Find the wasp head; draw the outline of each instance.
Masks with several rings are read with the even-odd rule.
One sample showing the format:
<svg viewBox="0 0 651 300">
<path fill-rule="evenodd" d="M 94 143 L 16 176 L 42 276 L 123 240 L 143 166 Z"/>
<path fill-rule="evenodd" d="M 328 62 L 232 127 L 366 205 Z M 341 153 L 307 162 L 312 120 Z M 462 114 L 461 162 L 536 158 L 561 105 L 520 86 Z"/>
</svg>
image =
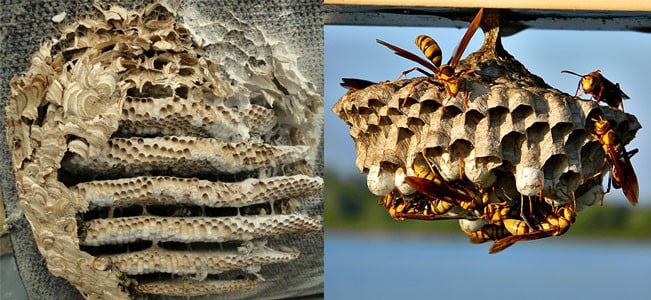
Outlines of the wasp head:
<svg viewBox="0 0 651 300">
<path fill-rule="evenodd" d="M 610 128 L 610 123 L 605 119 L 601 116 L 599 116 L 599 119 L 592 119 L 594 122 L 593 128 L 596 134 L 601 135 L 605 134 Z"/>
<path fill-rule="evenodd" d="M 598 78 L 600 75 L 600 70 L 597 70 L 586 75 L 582 75 L 568 70 L 562 70 L 561 73 L 566 73 L 581 77 L 580 81 L 577 87 L 577 90 L 574 97 L 577 97 L 579 88 L 582 88 L 583 92 L 590 94 L 597 87 L 598 83 Z"/>
<path fill-rule="evenodd" d="M 581 86 L 584 92 L 586 93 L 590 93 L 594 90 L 595 84 L 595 80 L 594 76 L 591 75 L 593 74 L 589 74 L 581 77 Z"/>
</svg>

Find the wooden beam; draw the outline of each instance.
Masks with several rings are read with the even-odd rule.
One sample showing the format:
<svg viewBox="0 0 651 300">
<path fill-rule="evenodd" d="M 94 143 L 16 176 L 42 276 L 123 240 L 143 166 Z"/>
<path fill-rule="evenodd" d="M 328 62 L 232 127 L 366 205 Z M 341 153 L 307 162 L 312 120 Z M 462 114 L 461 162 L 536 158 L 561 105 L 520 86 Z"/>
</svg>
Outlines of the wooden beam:
<svg viewBox="0 0 651 300">
<path fill-rule="evenodd" d="M 610 0 L 575 1 L 561 0 L 530 1 L 522 0 L 502 0 L 498 1 L 490 0 L 406 0 L 402 1 L 388 0 L 324 0 L 325 5 L 367 6 L 393 6 L 412 7 L 467 8 L 478 8 L 482 7 L 487 8 L 510 9 L 545 10 L 573 10 L 596 11 L 616 11 L 639 12 L 651 12 L 651 2 L 647 1 L 633 0 L 614 1 Z"/>
<path fill-rule="evenodd" d="M 641 1 L 637 3 L 630 1 L 617 2 L 624 4 L 615 8 L 606 1 L 594 1 L 595 6 L 588 6 L 588 2 L 565 1 L 563 6 L 559 0 L 537 1 L 527 6 L 528 2 L 511 0 L 501 1 L 468 0 L 448 1 L 438 1 L 408 0 L 395 5 L 395 1 L 379 0 L 325 0 L 325 25 L 332 25 L 410 26 L 465 27 L 478 9 L 472 6 L 486 3 L 486 7 L 501 9 L 503 33 L 507 35 L 527 28 L 548 29 L 579 30 L 620 30 L 646 32 L 651 32 L 651 2 Z M 518 3 L 521 5 L 508 8 L 499 8 L 506 3 Z M 385 6 L 376 6 L 381 4 L 388 4 Z M 446 3 L 451 7 L 443 7 Z M 426 2 L 431 4 L 425 7 Z M 625 12 L 624 8 L 631 10 Z"/>
</svg>

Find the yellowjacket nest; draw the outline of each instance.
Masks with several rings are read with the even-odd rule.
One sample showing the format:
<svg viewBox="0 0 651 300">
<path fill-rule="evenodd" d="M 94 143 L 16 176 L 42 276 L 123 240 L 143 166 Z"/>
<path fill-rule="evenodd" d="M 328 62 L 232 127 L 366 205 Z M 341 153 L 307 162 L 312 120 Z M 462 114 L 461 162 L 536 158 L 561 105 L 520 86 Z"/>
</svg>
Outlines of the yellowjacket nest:
<svg viewBox="0 0 651 300">
<path fill-rule="evenodd" d="M 409 195 L 403 180 L 405 176 L 414 174 L 413 165 L 422 159 L 423 153 L 437 168 L 446 181 L 460 180 L 460 173 L 477 185 L 488 187 L 495 183 L 497 173 L 501 177 L 512 175 L 514 182 L 509 185 L 517 189 L 507 193 L 534 196 L 539 193 L 538 174 L 543 178 L 545 190 L 553 190 L 558 198 L 567 202 L 572 191 L 589 189 L 581 187 L 581 178 L 595 174 L 600 169 L 603 156 L 600 144 L 591 137 L 592 118 L 601 113 L 616 125 L 618 135 L 625 137 L 624 144 L 629 142 L 641 126 L 634 117 L 619 110 L 597 105 L 594 101 L 577 99 L 549 87 L 523 86 L 518 82 L 487 83 L 476 80 L 465 80 L 469 95 L 468 108 L 464 108 L 461 93 L 444 101 L 443 110 L 436 95 L 439 88 L 429 83 L 419 85 L 412 94 L 414 101 L 402 106 L 404 96 L 419 78 L 392 83 L 383 83 L 349 91 L 332 109 L 351 127 L 350 134 L 355 142 L 357 155 L 356 164 L 363 173 L 367 173 L 370 192 L 383 197 L 397 186 Z M 592 199 L 586 199 L 586 205 L 592 204 Z M 441 97 L 447 96 L 443 91 Z"/>
<path fill-rule="evenodd" d="M 52 273 L 68 280 L 88 299 L 119 299 L 140 294 L 201 295 L 252 289 L 259 285 L 261 266 L 273 263 L 285 263 L 299 258 L 299 250 L 284 246 L 273 248 L 266 244 L 268 238 L 284 234 L 303 234 L 321 230 L 320 216 L 308 216 L 301 208 L 304 199 L 317 195 L 323 189 L 323 179 L 312 175 L 315 164 L 320 128 L 316 126 L 321 100 L 310 84 L 293 81 L 297 76 L 270 57 L 249 57 L 255 83 L 242 82 L 209 58 L 194 41 L 190 30 L 177 22 L 173 14 L 160 4 L 152 4 L 140 13 L 114 6 L 107 10 L 98 7 L 96 16 L 61 28 L 62 37 L 44 45 L 32 58 L 29 72 L 11 80 L 11 95 L 7 103 L 7 136 L 12 154 L 21 208 L 31 225 L 39 249 Z M 246 31 L 246 24 L 232 22 L 223 30 Z M 232 44 L 231 51 L 247 52 Z M 269 44 L 253 45 L 263 50 Z"/>
<path fill-rule="evenodd" d="M 476 243 L 495 240 L 491 253 L 500 251 L 515 242 L 563 234 L 575 218 L 575 212 L 602 199 L 604 194 L 601 169 L 605 154 L 600 141 L 593 135 L 595 122 L 603 118 L 607 120 L 622 145 L 627 145 L 641 127 L 635 117 L 615 108 L 600 106 L 594 101 L 578 99 L 550 87 L 502 49 L 499 40 L 499 16 L 492 15 L 485 19 L 485 43 L 481 49 L 460 62 L 455 71 L 475 70 L 459 80 L 460 90 L 456 95 L 449 95 L 441 82 L 419 78 L 399 81 L 376 83 L 346 79 L 343 85 L 351 88 L 332 109 L 349 127 L 356 149 L 356 165 L 367 177 L 368 190 L 382 198 L 379 204 L 383 204 L 394 218 L 401 220 L 407 218 L 430 220 L 450 218 L 459 219 L 462 230 Z"/>
</svg>

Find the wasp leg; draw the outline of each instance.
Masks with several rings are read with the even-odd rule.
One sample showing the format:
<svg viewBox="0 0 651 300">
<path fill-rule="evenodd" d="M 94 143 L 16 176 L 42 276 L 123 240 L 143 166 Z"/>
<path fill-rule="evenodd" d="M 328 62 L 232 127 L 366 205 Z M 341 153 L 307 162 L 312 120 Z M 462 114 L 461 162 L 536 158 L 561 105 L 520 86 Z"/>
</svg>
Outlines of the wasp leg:
<svg viewBox="0 0 651 300">
<path fill-rule="evenodd" d="M 593 179 L 603 174 L 605 166 L 609 160 L 605 156 L 600 169 L 599 172 L 598 172 L 591 176 L 582 178 L 582 182 L 588 181 Z M 611 164 L 609 167 L 609 173 L 607 185 L 607 188 L 604 194 L 609 193 L 611 189 L 612 181 L 613 166 Z M 603 196 L 600 202 L 600 205 L 603 206 Z"/>
<path fill-rule="evenodd" d="M 574 99 L 578 99 L 581 95 L 580 96 L 579 92 L 581 89 L 581 93 L 582 95 L 581 85 L 581 81 L 579 81 L 578 85 L 577 83 L 577 88 L 575 92 Z"/>
<path fill-rule="evenodd" d="M 429 77 L 427 77 L 420 80 L 413 84 L 405 96 L 405 97 L 401 105 L 401 107 L 405 107 L 406 105 L 407 100 L 408 100 L 415 88 L 417 86 L 429 80 Z"/>
<path fill-rule="evenodd" d="M 426 150 L 424 147 L 421 151 L 421 155 L 428 166 L 430 170 L 430 171 L 434 172 L 434 168 L 430 161 L 429 160 L 426 155 Z"/>
<path fill-rule="evenodd" d="M 467 90 L 465 82 L 461 82 L 460 85 L 463 85 L 464 93 L 463 104 L 464 102 L 464 108 L 467 109 L 469 108 L 467 100 L 468 100 L 469 96 L 469 94 Z M 475 73 L 475 70 L 465 70 L 459 74 L 457 78 L 459 78 L 456 80 L 461 80 L 462 77 Z"/>
<path fill-rule="evenodd" d="M 440 92 L 441 88 L 437 89 L 436 94 L 441 106 L 441 110 L 442 108 L 443 112 L 445 112 L 447 111 L 444 104 L 444 99 L 441 97 Z"/>
<path fill-rule="evenodd" d="M 418 71 L 422 73 L 428 77 L 428 78 L 433 76 L 432 74 L 418 67 L 415 67 L 408 70 L 402 72 L 396 79 L 391 82 L 384 82 L 387 83 L 394 83 L 398 82 L 401 78 L 410 73 L 414 71 Z"/>
<path fill-rule="evenodd" d="M 524 197 L 525 196 L 521 195 L 521 199 L 520 216 L 521 218 L 529 228 L 531 230 L 535 230 L 534 228 L 528 220 L 524 213 Z M 528 199 L 529 205 L 530 211 L 531 209 L 531 199 L 530 197 Z M 531 216 L 531 211 L 530 214 Z"/>
<path fill-rule="evenodd" d="M 467 91 L 465 82 L 463 85 L 464 91 L 464 99 L 463 97 L 464 108 L 467 110 L 469 107 L 468 103 L 468 99 L 470 96 L 472 92 L 471 91 Z"/>
<path fill-rule="evenodd" d="M 582 179 L 582 183 L 584 183 L 586 181 L 591 180 L 603 174 L 605 166 L 607 163 L 608 162 L 607 157 L 604 157 L 604 159 L 602 163 L 602 165 L 599 171 L 593 175 L 592 175 L 588 177 L 583 177 Z"/>
<path fill-rule="evenodd" d="M 605 89 L 605 87 L 601 86 L 599 90 L 599 92 L 596 96 L 595 94 L 596 100 L 596 102 L 598 105 L 601 100 L 602 95 Z"/>
</svg>

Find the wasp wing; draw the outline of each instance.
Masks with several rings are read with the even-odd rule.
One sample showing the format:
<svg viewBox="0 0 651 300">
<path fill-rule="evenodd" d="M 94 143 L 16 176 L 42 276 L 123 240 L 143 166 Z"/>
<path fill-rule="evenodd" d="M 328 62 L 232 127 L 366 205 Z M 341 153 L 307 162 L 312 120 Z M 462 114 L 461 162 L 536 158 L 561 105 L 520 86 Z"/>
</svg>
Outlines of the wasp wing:
<svg viewBox="0 0 651 300">
<path fill-rule="evenodd" d="M 613 187 L 616 188 L 621 188 L 627 199 L 634 206 L 637 204 L 639 196 L 639 189 L 638 180 L 633 167 L 630 161 L 630 157 L 637 153 L 638 149 L 637 148 L 627 153 L 623 146 L 622 146 L 618 152 L 612 151 L 607 152 L 608 159 L 611 165 L 612 171 L 609 176 Z M 616 143 L 619 143 L 618 139 Z"/>
<path fill-rule="evenodd" d="M 367 87 L 375 84 L 375 82 L 370 81 L 361 79 L 351 78 L 342 78 L 342 82 L 339 84 L 343 87 L 347 89 L 351 89 L 355 90 L 359 89 L 363 89 Z"/>
<path fill-rule="evenodd" d="M 618 83 L 614 86 L 616 86 L 619 91 L 619 92 L 621 95 L 622 99 L 630 99 L 630 97 L 623 92 L 620 87 L 619 83 Z"/>
<path fill-rule="evenodd" d="M 378 39 L 376 39 L 377 42 L 385 46 L 394 51 L 395 54 L 400 56 L 418 63 L 425 67 L 434 72 L 438 72 L 438 68 L 430 62 L 424 59 L 419 56 L 399 47 Z M 428 76 L 432 76 L 430 73 Z"/>
<path fill-rule="evenodd" d="M 479 11 L 472 21 L 456 49 L 455 50 L 453 55 L 448 63 L 454 70 L 456 67 L 461 58 L 462 55 L 470 41 L 472 37 L 478 28 L 483 15 L 483 8 L 479 10 Z"/>
<path fill-rule="evenodd" d="M 616 84 L 611 81 L 604 76 L 600 74 L 600 76 L 604 86 L 612 86 L 616 88 L 619 95 L 620 94 L 622 98 L 623 99 L 630 99 L 630 97 L 623 92 L 620 87 L 619 83 Z"/>
<path fill-rule="evenodd" d="M 619 161 L 622 163 L 615 166 L 620 168 L 619 172 L 622 176 L 623 181 L 619 183 L 621 185 L 623 192 L 630 203 L 635 206 L 637 204 L 639 196 L 639 189 L 638 180 L 632 165 L 629 158 L 628 154 L 624 154 L 623 159 Z"/>
<path fill-rule="evenodd" d="M 464 191 L 459 190 L 447 185 L 437 184 L 430 180 L 414 176 L 405 176 L 405 182 L 422 194 L 426 196 L 444 201 L 453 203 L 457 201 L 464 202 L 474 201 L 475 199 Z"/>
<path fill-rule="evenodd" d="M 534 240 L 543 238 L 553 236 L 553 231 L 536 231 L 519 235 L 514 235 L 508 236 L 498 240 L 496 240 L 489 250 L 489 254 L 493 254 L 501 251 L 509 247 L 517 242 L 524 241 Z"/>
</svg>

